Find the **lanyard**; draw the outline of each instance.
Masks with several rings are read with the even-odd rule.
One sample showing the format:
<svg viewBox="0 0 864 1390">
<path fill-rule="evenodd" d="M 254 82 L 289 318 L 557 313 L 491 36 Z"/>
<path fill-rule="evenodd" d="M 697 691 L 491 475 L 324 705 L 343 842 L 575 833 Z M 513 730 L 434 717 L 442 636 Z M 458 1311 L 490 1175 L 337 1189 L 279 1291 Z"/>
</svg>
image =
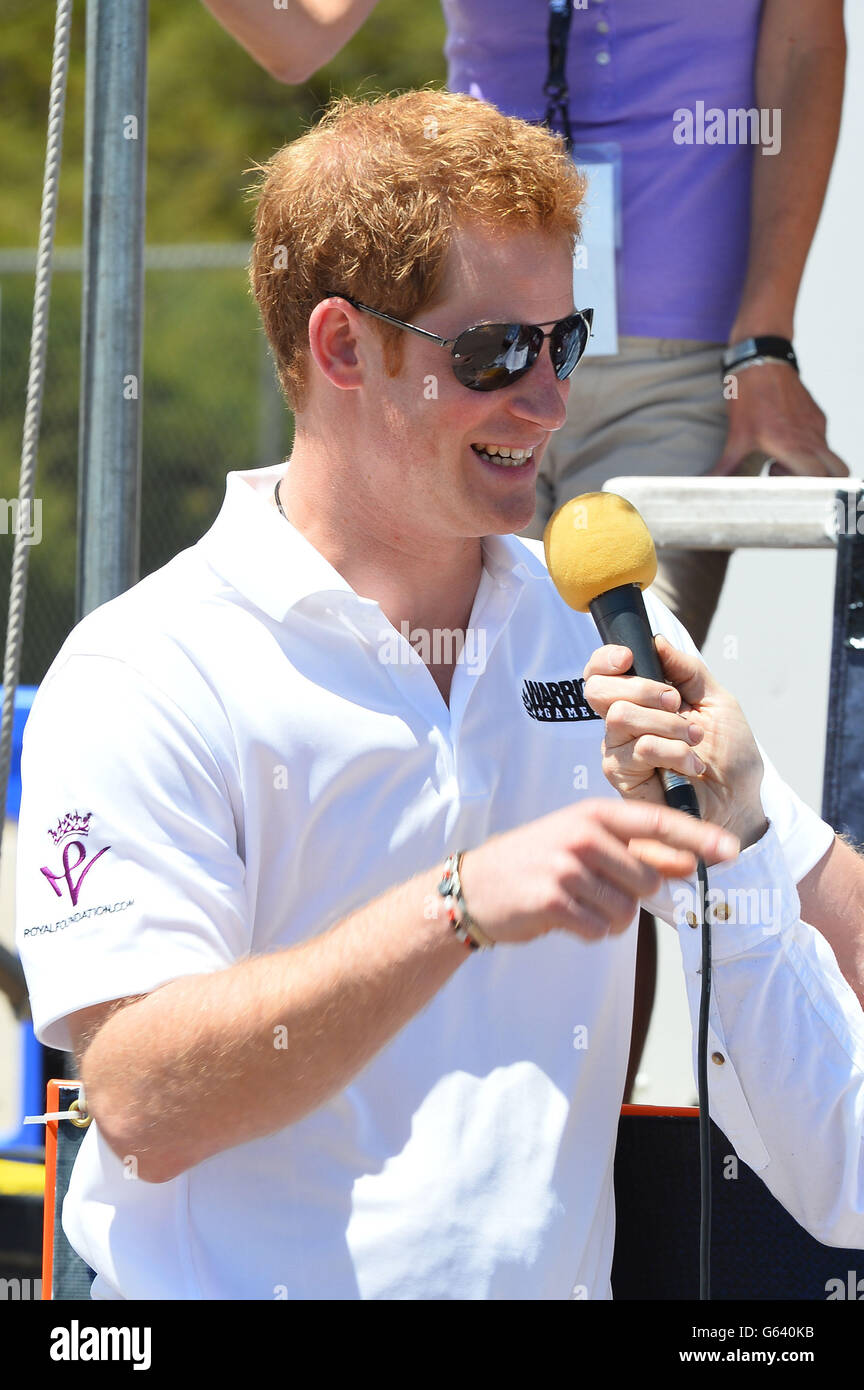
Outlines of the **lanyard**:
<svg viewBox="0 0 864 1390">
<path fill-rule="evenodd" d="M 566 62 L 568 42 L 573 10 L 573 0 L 549 0 L 549 21 L 548 30 L 549 52 L 549 71 L 543 90 L 547 98 L 547 105 L 544 123 L 553 130 L 556 116 L 559 121 L 567 150 L 571 149 L 572 141 L 568 102 L 568 89 L 566 77 Z"/>
</svg>

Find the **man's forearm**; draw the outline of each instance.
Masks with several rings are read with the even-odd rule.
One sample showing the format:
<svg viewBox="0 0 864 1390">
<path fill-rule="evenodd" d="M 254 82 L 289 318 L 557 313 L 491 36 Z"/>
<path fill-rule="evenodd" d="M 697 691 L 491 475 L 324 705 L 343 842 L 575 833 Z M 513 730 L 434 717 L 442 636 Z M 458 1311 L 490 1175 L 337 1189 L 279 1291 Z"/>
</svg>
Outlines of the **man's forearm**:
<svg viewBox="0 0 864 1390">
<path fill-rule="evenodd" d="M 389 1040 L 428 1003 L 470 954 L 435 901 L 437 877 L 432 870 L 383 895 L 322 934 L 297 947 L 248 960 L 211 974 L 180 978 L 119 1009 L 103 1024 L 82 1058 L 82 1075 L 89 1108 L 111 1148 L 125 1161 L 134 1160 L 136 1174 L 147 1181 L 165 1181 L 218 1152 L 271 1133 L 297 1121 L 344 1088 Z"/>
<path fill-rule="evenodd" d="M 818 930 L 830 944 L 842 974 L 864 1008 L 864 857 L 838 836 L 828 852 L 797 886 L 803 920 Z"/>
<path fill-rule="evenodd" d="M 378 0 L 282 0 L 277 9 L 270 0 L 201 0 L 217 20 L 265 70 L 278 80 L 290 84 L 302 83 L 333 57 L 354 34 L 374 7 Z"/>
<path fill-rule="evenodd" d="M 845 54 L 841 14 L 838 21 L 835 0 L 825 8 L 820 33 L 799 32 L 775 0 L 767 5 L 760 36 L 756 70 L 756 101 L 761 111 L 781 111 L 780 151 L 772 156 L 754 148 L 750 246 L 746 281 L 730 340 L 735 341 L 752 334 L 775 334 L 792 339 L 794 311 L 803 270 L 822 207 L 837 140 L 842 105 Z M 796 3 L 793 13 L 805 7 Z"/>
</svg>

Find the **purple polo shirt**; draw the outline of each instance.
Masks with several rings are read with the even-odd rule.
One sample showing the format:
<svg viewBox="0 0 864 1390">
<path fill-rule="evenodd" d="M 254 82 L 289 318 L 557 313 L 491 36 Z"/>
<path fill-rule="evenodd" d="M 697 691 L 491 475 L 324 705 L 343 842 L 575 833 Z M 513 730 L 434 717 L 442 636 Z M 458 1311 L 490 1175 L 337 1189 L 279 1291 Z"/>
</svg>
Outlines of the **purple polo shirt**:
<svg viewBox="0 0 864 1390">
<path fill-rule="evenodd" d="M 574 141 L 618 143 L 622 151 L 622 244 L 618 260 L 619 332 L 626 335 L 726 341 L 736 312 L 747 266 L 752 159 L 772 158 L 751 144 L 679 144 L 673 140 L 676 110 L 753 108 L 755 103 L 753 74 L 762 0 L 725 0 L 721 6 L 698 0 L 590 0 L 585 9 L 573 9 L 567 70 Z M 495 103 L 503 112 L 539 121 L 545 113 L 544 83 L 548 65 L 548 0 L 441 0 L 448 28 L 449 87 Z"/>
</svg>

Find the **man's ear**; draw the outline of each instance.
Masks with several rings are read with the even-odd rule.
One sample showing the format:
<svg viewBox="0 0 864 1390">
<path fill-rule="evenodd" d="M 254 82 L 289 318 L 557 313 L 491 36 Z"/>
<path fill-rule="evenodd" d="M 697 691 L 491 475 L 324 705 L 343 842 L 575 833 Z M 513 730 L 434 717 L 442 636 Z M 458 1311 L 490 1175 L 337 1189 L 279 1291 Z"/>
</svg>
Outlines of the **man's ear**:
<svg viewBox="0 0 864 1390">
<path fill-rule="evenodd" d="M 309 319 L 309 346 L 314 363 L 331 384 L 342 390 L 357 389 L 365 378 L 363 359 L 371 347 L 369 330 L 360 321 L 360 314 L 343 301 L 326 300 L 316 305 Z"/>
</svg>

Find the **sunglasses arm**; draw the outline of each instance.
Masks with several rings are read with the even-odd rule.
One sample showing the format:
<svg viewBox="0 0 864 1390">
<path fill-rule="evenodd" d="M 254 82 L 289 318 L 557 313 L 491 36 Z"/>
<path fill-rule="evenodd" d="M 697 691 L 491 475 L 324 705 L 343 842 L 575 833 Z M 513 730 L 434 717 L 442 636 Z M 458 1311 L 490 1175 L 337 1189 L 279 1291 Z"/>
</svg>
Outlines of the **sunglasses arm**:
<svg viewBox="0 0 864 1390">
<path fill-rule="evenodd" d="M 446 339 L 428 331 L 395 318 L 359 302 L 355 301 L 344 295 L 330 297 L 343 299 L 357 309 L 370 314 L 378 318 L 431 340 L 443 347 L 448 346 L 455 343 L 456 339 Z"/>
</svg>

